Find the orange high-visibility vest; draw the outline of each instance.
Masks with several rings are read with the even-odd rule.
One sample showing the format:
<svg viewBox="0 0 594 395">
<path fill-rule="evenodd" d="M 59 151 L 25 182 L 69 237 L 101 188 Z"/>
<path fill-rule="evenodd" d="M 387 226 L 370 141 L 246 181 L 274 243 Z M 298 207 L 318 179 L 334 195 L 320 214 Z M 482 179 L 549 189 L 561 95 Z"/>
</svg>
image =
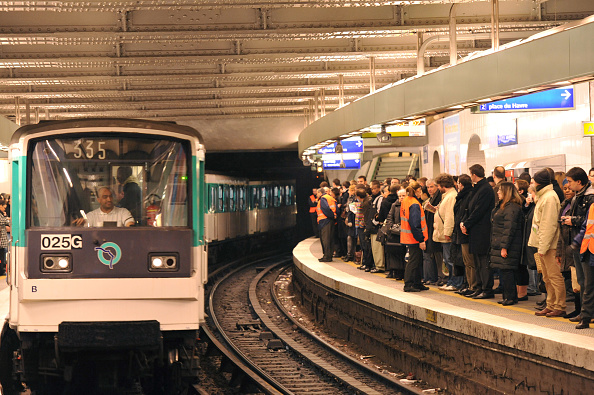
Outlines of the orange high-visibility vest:
<svg viewBox="0 0 594 395">
<path fill-rule="evenodd" d="M 410 216 L 410 207 L 415 204 L 419 205 L 420 209 L 421 221 L 421 226 L 424 237 L 424 241 L 428 240 L 428 230 L 425 218 L 425 214 L 423 209 L 416 198 L 408 196 L 403 200 L 401 207 L 401 225 L 400 242 L 403 244 L 419 244 L 419 241 L 415 239 L 412 233 L 411 226 L 408 221 Z"/>
<path fill-rule="evenodd" d="M 583 254 L 587 250 L 594 254 L 594 205 L 591 205 L 589 210 L 585 234 L 581 244 L 580 253 Z"/>
<path fill-rule="evenodd" d="M 321 197 L 326 199 L 330 208 L 334 213 L 335 218 L 336 216 L 336 200 L 328 194 L 325 195 Z M 316 208 L 317 214 L 317 222 L 320 223 L 320 221 L 327 218 L 321 209 L 321 198 Z"/>
<path fill-rule="evenodd" d="M 309 211 L 310 215 L 312 213 L 316 213 L 316 207 L 314 206 L 310 206 Z M 311 202 L 315 202 L 316 198 L 313 194 L 309 196 L 311 197 L 310 198 Z"/>
</svg>

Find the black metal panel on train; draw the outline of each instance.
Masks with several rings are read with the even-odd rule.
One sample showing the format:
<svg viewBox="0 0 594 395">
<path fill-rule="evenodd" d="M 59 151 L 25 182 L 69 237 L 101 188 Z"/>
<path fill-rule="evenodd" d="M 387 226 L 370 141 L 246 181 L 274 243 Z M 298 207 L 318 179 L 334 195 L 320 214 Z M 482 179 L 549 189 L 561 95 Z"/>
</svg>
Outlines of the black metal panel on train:
<svg viewBox="0 0 594 395">
<path fill-rule="evenodd" d="M 27 242 L 26 271 L 28 278 L 34 279 L 49 278 L 152 278 L 175 277 L 190 277 L 192 266 L 192 230 L 176 228 L 83 228 L 69 227 L 64 229 L 48 228 L 35 228 L 26 231 Z M 149 256 L 171 255 L 176 257 L 176 270 L 149 271 Z M 71 269 L 66 272 L 58 270 L 54 272 L 42 269 L 48 256 L 60 257 L 61 255 L 71 257 Z"/>
<path fill-rule="evenodd" d="M 74 351 L 82 349 L 99 349 L 104 350 L 150 348 L 152 349 L 160 347 L 161 338 L 160 325 L 158 321 L 152 320 L 150 321 L 110 322 L 62 322 L 59 326 L 57 341 L 59 349 L 63 351 Z"/>
</svg>

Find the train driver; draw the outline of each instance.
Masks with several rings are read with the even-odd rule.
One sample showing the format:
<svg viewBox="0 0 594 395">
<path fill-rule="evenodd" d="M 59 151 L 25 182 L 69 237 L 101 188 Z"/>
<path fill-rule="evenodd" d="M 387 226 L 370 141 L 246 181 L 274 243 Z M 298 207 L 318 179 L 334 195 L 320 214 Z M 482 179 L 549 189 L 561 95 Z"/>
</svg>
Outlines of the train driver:
<svg viewBox="0 0 594 395">
<path fill-rule="evenodd" d="M 114 206 L 113 193 L 109 187 L 100 187 L 98 190 L 97 196 L 100 207 L 86 214 L 86 218 L 80 218 L 73 221 L 73 225 L 82 226 L 87 222 L 88 226 L 93 227 L 114 226 L 121 227 L 134 225 L 135 221 L 130 211 L 124 208 Z"/>
</svg>

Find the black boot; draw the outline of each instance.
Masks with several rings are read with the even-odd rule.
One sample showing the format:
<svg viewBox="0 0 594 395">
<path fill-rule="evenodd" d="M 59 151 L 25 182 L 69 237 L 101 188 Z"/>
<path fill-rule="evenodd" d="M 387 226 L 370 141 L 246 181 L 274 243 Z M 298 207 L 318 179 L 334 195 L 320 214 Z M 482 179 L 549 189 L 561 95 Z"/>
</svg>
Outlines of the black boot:
<svg viewBox="0 0 594 395">
<path fill-rule="evenodd" d="M 591 319 L 587 318 L 583 318 L 576 327 L 576 329 L 582 329 L 589 328 L 589 325 L 591 321 Z"/>
<path fill-rule="evenodd" d="M 574 299 L 575 309 L 573 312 L 566 314 L 565 318 L 573 318 L 578 316 L 581 312 L 581 302 L 580 293 L 578 292 L 579 293 L 574 293 Z"/>
<path fill-rule="evenodd" d="M 390 270 L 386 276 L 386 278 L 395 278 L 395 274 L 394 270 Z"/>
</svg>

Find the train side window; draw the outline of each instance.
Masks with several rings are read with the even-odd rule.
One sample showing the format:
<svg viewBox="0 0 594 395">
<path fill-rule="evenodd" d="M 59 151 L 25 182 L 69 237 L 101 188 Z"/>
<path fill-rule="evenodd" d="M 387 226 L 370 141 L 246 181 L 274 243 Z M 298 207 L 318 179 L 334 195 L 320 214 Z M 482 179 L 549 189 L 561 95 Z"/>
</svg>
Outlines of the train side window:
<svg viewBox="0 0 594 395">
<path fill-rule="evenodd" d="M 293 194 L 291 185 L 286 185 L 285 188 L 285 203 L 287 206 L 293 204 Z"/>
<path fill-rule="evenodd" d="M 208 184 L 209 196 L 209 212 L 212 213 L 216 212 L 216 206 L 218 198 L 217 197 L 217 186 L 213 184 Z"/>
<path fill-rule="evenodd" d="M 259 207 L 260 209 L 264 209 L 268 208 L 268 191 L 266 186 L 261 186 L 260 188 L 259 201 Z"/>
<path fill-rule="evenodd" d="M 217 192 L 217 203 L 216 212 L 220 213 L 225 211 L 225 198 L 223 185 L 218 185 Z"/>
<path fill-rule="evenodd" d="M 261 190 L 257 187 L 253 186 L 250 187 L 251 192 L 250 197 L 250 209 L 255 209 L 259 207 L 260 191 Z"/>
<path fill-rule="evenodd" d="M 238 210 L 241 211 L 245 211 L 246 209 L 246 188 L 244 185 L 240 185 L 237 190 L 238 206 Z"/>
<path fill-rule="evenodd" d="M 228 185 L 226 186 L 227 196 L 227 205 L 228 211 L 233 212 L 237 211 L 236 210 L 236 209 L 235 186 L 233 185 Z"/>
</svg>

